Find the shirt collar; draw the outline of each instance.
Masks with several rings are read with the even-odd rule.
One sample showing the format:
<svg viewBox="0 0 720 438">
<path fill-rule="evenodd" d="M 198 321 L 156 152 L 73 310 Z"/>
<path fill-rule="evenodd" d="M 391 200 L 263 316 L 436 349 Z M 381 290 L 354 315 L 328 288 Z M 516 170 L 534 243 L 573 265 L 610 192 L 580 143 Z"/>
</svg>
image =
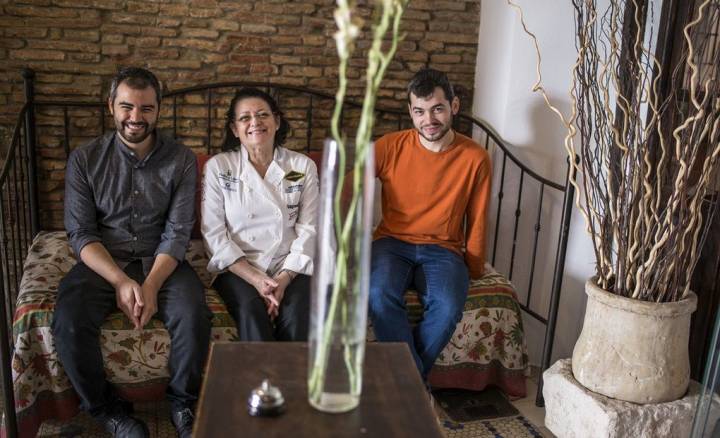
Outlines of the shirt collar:
<svg viewBox="0 0 720 438">
<path fill-rule="evenodd" d="M 153 147 L 145 157 L 141 161 L 135 152 L 123 142 L 116 130 L 113 139 L 114 147 L 116 148 L 134 164 L 140 167 L 142 167 L 146 165 L 154 154 L 164 145 L 164 139 L 156 129 L 153 133 L 155 140 Z"/>
<path fill-rule="evenodd" d="M 265 178 L 270 184 L 276 185 L 280 184 L 285 175 L 285 172 L 279 164 L 278 162 L 280 158 L 281 152 L 279 147 L 274 147 L 273 160 L 268 168 Z"/>
<path fill-rule="evenodd" d="M 265 177 L 261 179 L 274 186 L 280 184 L 285 175 L 285 172 L 278 162 L 282 157 L 282 153 L 279 147 L 275 147 L 273 154 L 273 159 L 270 164 L 266 173 Z M 252 165 L 249 159 L 249 154 L 247 150 L 243 145 L 240 148 L 243 165 L 243 169 L 241 173 L 246 177 L 250 174 L 253 173 L 259 178 L 261 177 L 256 172 L 251 172 Z"/>
</svg>

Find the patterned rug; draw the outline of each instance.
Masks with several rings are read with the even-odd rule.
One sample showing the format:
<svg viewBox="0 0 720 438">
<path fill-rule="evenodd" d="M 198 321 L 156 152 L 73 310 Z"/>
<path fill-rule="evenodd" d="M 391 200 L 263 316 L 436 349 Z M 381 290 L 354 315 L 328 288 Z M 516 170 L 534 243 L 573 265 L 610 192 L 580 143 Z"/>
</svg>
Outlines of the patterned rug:
<svg viewBox="0 0 720 438">
<path fill-rule="evenodd" d="M 86 412 L 81 412 L 70 420 L 62 422 L 55 420 L 50 420 L 43 422 L 37 434 L 37 438 L 69 438 L 74 437 L 101 438 L 110 437 Z M 169 404 L 164 401 L 156 402 L 134 403 L 134 416 L 143 420 L 148 426 L 151 438 L 173 438 L 177 436 L 169 417 Z"/>
<path fill-rule="evenodd" d="M 515 406 L 510 402 L 502 391 L 494 387 L 489 387 L 481 391 L 471 391 L 459 389 L 439 389 L 433 390 L 433 405 L 446 437 L 455 437 L 462 438 L 471 437 L 510 438 L 543 437 L 539 427 L 532 424 L 527 418 L 523 417 Z"/>
<path fill-rule="evenodd" d="M 447 438 L 544 438 L 538 428 L 521 415 L 508 417 L 464 422 L 453 422 L 436 404 L 436 410 L 440 418 L 438 420 Z M 44 422 L 40 428 L 37 437 L 46 438 L 65 438 L 78 437 L 99 438 L 109 437 L 87 413 L 82 412 L 68 422 L 61 422 L 53 420 Z M 169 408 L 166 402 L 135 403 L 135 415 L 145 421 L 150 430 L 150 437 L 155 438 L 176 438 L 175 430 L 169 419 Z"/>
<path fill-rule="evenodd" d="M 448 419 L 440 420 L 441 425 L 446 437 L 451 438 L 534 438 L 542 438 L 543 436 L 537 427 L 521 415 L 510 417 L 459 423 Z"/>
</svg>

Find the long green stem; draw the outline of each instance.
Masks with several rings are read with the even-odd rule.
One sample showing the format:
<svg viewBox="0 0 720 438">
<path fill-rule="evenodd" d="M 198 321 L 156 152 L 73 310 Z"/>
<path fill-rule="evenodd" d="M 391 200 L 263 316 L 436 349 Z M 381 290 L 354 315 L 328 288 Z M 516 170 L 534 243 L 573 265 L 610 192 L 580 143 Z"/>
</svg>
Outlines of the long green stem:
<svg viewBox="0 0 720 438">
<path fill-rule="evenodd" d="M 387 0 L 377 1 L 383 6 L 379 21 L 373 28 L 373 41 L 368 57 L 368 67 L 366 75 L 366 91 L 358 129 L 356 135 L 352 198 L 344 218 L 342 212 L 342 197 L 345 180 L 346 149 L 344 139 L 340 132 L 339 123 L 342 114 L 347 84 L 346 74 L 348 61 L 352 48 L 352 42 L 358 34 L 352 30 L 353 25 L 350 19 L 350 13 L 354 6 L 350 6 L 346 0 L 338 0 L 338 8 L 335 14 L 339 29 L 336 39 L 338 43 L 339 65 L 339 82 L 331 124 L 331 132 L 338 149 L 338 172 L 336 190 L 333 201 L 334 228 L 337 238 L 337 253 L 333 286 L 329 308 L 323 324 L 323 332 L 308 383 L 311 397 L 319 398 L 323 392 L 324 376 L 327 369 L 330 350 L 333 339 L 332 329 L 339 309 L 344 323 L 354 310 L 349 303 L 353 295 L 359 293 L 360 282 L 358 278 L 353 278 L 352 284 L 348 284 L 348 264 L 351 238 L 362 239 L 362 230 L 359 237 L 354 235 L 356 219 L 362 222 L 359 204 L 362 195 L 365 170 L 374 119 L 374 109 L 377 92 L 385 72 L 397 49 L 400 22 L 407 0 Z M 355 370 L 359 357 L 352 357 L 351 342 L 344 342 L 344 359 L 350 380 L 351 390 L 354 394 L 359 383 Z M 392 22 L 393 31 L 391 45 L 387 53 L 382 52 L 382 41 Z M 360 261 L 361 244 L 355 243 L 353 259 Z"/>
<path fill-rule="evenodd" d="M 335 14 L 339 29 L 336 39 L 338 46 L 339 66 L 338 73 L 339 81 L 336 96 L 336 103 L 331 122 L 331 133 L 337 145 L 339 162 L 338 167 L 338 187 L 341 189 L 336 192 L 334 200 L 334 210 L 336 214 L 340 200 L 342 184 L 344 183 L 344 172 L 346 157 L 345 145 L 339 129 L 339 121 L 342 114 L 347 85 L 347 66 L 349 57 L 352 50 L 352 33 L 348 28 L 351 24 L 350 20 L 351 8 L 347 1 L 340 0 Z M 334 314 L 340 297 L 333 291 L 331 302 L 324 324 L 321 345 L 316 353 L 315 360 L 309 381 L 309 393 L 318 397 L 322 394 L 322 381 L 327 366 L 330 344 L 332 340 L 331 332 L 333 319 L 329 317 Z M 341 224 L 339 215 L 333 214 L 335 233 L 339 234 Z M 342 261 L 337 267 L 337 271 L 344 270 L 344 265 Z"/>
</svg>

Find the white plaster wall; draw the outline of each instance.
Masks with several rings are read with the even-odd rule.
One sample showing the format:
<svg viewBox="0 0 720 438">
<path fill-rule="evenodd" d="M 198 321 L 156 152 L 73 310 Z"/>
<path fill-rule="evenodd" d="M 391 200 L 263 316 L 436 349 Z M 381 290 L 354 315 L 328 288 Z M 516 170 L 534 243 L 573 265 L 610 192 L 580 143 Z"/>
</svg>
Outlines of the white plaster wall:
<svg viewBox="0 0 720 438">
<path fill-rule="evenodd" d="M 473 111 L 476 116 L 489 122 L 501 136 L 513 145 L 513 152 L 540 175 L 557 182 L 564 182 L 567 156 L 563 145 L 565 131 L 557 116 L 546 107 L 540 95 L 530 90 L 536 79 L 536 54 L 530 38 L 523 31 L 516 11 L 503 0 L 486 0 L 482 2 Z M 543 84 L 554 105 L 568 114 L 570 73 L 575 58 L 573 9 L 569 1 L 545 0 L 516 0 L 523 9 L 528 27 L 538 37 L 542 59 Z M 581 329 L 585 305 L 584 282 L 593 272 L 594 255 L 580 215 L 575 209 L 572 219 L 552 360 L 569 356 Z M 546 237 L 540 240 L 530 307 L 541 314 L 547 315 L 562 200 L 546 191 L 542 207 L 541 226 Z M 529 232 L 518 234 L 514 276 L 512 280 L 522 300 L 527 299 L 528 275 L 518 267 L 527 267 L 531 262 L 533 235 Z M 512 241 L 516 198 L 510 196 L 513 187 L 517 187 L 519 176 L 518 171 L 507 168 L 500 228 L 505 247 Z M 524 324 L 531 364 L 540 364 L 545 328 L 531 317 L 525 314 Z M 523 189 L 521 229 L 532 229 L 538 205 L 539 189 L 525 183 Z M 508 272 L 509 252 L 497 254 L 495 266 L 501 271 Z M 495 164 L 494 193 L 499 189 L 499 156 Z M 491 218 L 491 231 L 495 229 L 495 218 Z"/>
</svg>

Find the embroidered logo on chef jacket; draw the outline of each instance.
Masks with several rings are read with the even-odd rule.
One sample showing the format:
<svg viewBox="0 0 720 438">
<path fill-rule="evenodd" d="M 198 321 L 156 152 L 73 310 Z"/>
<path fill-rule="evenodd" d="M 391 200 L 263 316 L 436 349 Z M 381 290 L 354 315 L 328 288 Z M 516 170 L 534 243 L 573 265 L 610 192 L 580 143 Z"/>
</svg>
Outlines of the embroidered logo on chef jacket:
<svg viewBox="0 0 720 438">
<path fill-rule="evenodd" d="M 288 218 L 291 222 L 292 221 L 297 218 L 299 211 L 299 204 L 287 204 L 288 212 Z"/>
<path fill-rule="evenodd" d="M 292 185 L 288 186 L 285 190 L 285 193 L 289 194 L 292 193 L 297 192 L 301 192 L 303 189 L 304 185 L 302 184 L 294 184 L 296 185 Z"/>
<path fill-rule="evenodd" d="M 237 186 L 239 182 L 239 178 L 233 177 L 231 171 L 227 170 L 225 173 L 221 172 L 217 175 L 220 180 L 220 183 L 222 188 L 227 191 L 236 192 L 237 190 Z"/>
<path fill-rule="evenodd" d="M 284 180 L 285 179 L 292 182 L 296 182 L 303 178 L 306 174 L 299 172 L 293 170 L 289 172 L 284 176 Z"/>
<path fill-rule="evenodd" d="M 288 204 L 288 220 L 292 221 L 296 219 L 297 219 L 297 215 L 300 210 L 299 208 L 300 204 Z"/>
</svg>

